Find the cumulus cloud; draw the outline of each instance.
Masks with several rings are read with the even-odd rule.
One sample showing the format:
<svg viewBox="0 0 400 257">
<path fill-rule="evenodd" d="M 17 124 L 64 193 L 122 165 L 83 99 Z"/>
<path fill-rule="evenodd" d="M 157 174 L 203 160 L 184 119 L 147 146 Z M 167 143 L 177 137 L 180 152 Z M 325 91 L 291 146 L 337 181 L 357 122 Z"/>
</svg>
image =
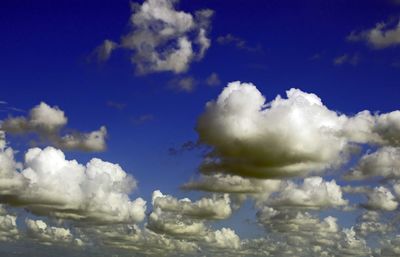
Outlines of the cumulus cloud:
<svg viewBox="0 0 400 257">
<path fill-rule="evenodd" d="M 393 227 L 389 222 L 385 223 L 381 222 L 381 217 L 378 211 L 367 211 L 361 215 L 358 219 L 357 223 L 354 228 L 356 232 L 364 237 L 366 237 L 372 234 L 384 235 L 389 233 L 389 232 L 393 231 Z"/>
<path fill-rule="evenodd" d="M 199 60 L 203 58 L 205 53 L 211 44 L 208 34 L 210 25 L 210 20 L 213 14 L 213 10 L 205 9 L 197 11 L 194 14 L 175 9 L 175 5 L 180 1 L 174 0 L 146 0 L 141 5 L 137 3 L 132 3 L 132 13 L 130 19 L 131 32 L 121 37 L 121 43 L 117 43 L 107 40 L 97 48 L 99 59 L 107 60 L 112 51 L 117 48 L 127 50 L 132 53 L 131 60 L 135 65 L 137 74 L 143 74 L 155 72 L 168 71 L 176 73 L 181 73 L 187 71 L 192 60 Z"/>
<path fill-rule="evenodd" d="M 177 78 L 173 79 L 169 82 L 169 86 L 170 88 L 179 92 L 184 92 L 189 93 L 194 91 L 198 82 L 192 77 L 188 76 L 189 77 Z"/>
<path fill-rule="evenodd" d="M 363 179 L 369 177 L 378 176 L 386 178 L 400 178 L 400 148 L 396 147 L 388 147 L 379 148 L 376 152 L 365 154 L 359 161 L 357 165 L 346 174 L 345 178 L 350 179 Z"/>
<path fill-rule="evenodd" d="M 303 184 L 299 185 L 289 181 L 282 185 L 282 190 L 275 194 L 272 198 L 268 200 L 268 204 L 272 206 L 276 206 L 280 208 L 293 206 L 291 207 L 309 208 L 313 209 L 344 206 L 348 204 L 348 201 L 343 199 L 341 187 L 333 180 L 331 181 L 325 181 L 320 177 L 311 177 L 304 179 Z"/>
<path fill-rule="evenodd" d="M 194 202 L 187 198 L 181 199 L 179 200 L 169 195 L 164 195 L 158 190 L 153 192 L 152 200 L 153 208 L 159 208 L 165 211 L 174 212 L 186 216 L 194 218 L 205 219 L 225 219 L 231 215 L 232 211 L 230 205 L 230 200 L 227 194 L 220 198 L 216 198 L 212 199 L 208 198 L 202 198 L 198 201 Z"/>
<path fill-rule="evenodd" d="M 400 111 L 373 115 L 368 111 L 363 111 L 353 116 L 347 116 L 328 109 L 317 95 L 310 93 L 306 93 L 298 89 L 291 89 L 286 92 L 288 98 L 283 98 L 279 95 L 269 103 L 252 83 L 242 83 L 237 81 L 229 83 L 216 100 L 211 101 L 206 104 L 205 112 L 199 118 L 197 128 L 200 142 L 213 147 L 199 169 L 205 174 L 219 172 L 228 173 L 245 177 L 268 178 L 278 178 L 294 176 L 304 176 L 311 173 L 321 172 L 328 169 L 336 169 L 348 160 L 349 154 L 353 152 L 357 144 L 372 144 L 384 146 L 395 146 L 399 143 L 400 119 Z"/>
<path fill-rule="evenodd" d="M 105 140 L 107 135 L 107 129 L 103 126 L 98 130 L 87 133 L 77 132 L 61 135 L 61 131 L 67 124 L 68 120 L 63 111 L 56 106 L 52 107 L 42 101 L 40 104 L 31 109 L 27 117 L 22 116 L 14 117 L 10 117 L 0 122 L 1 129 L 12 134 L 22 134 L 33 133 L 38 135 L 42 141 L 46 143 L 48 142 L 55 146 L 63 149 L 89 151 L 101 151 L 105 150 L 106 146 Z"/>
<path fill-rule="evenodd" d="M 349 41 L 365 41 L 375 49 L 382 49 L 396 46 L 400 44 L 400 23 L 396 24 L 392 26 L 383 22 L 381 22 L 376 24 L 374 28 L 369 29 L 359 32 L 353 31 L 350 35 L 346 36 Z"/>
<path fill-rule="evenodd" d="M 8 186 L 0 188 L 1 200 L 6 203 L 17 206 L 23 206 L 35 214 L 88 222 L 86 223 L 135 222 L 142 221 L 145 215 L 146 203 L 142 198 L 131 201 L 128 195 L 136 186 L 136 180 L 125 172 L 119 165 L 107 162 L 94 158 L 84 166 L 73 160 L 66 160 L 63 152 L 52 147 L 48 147 L 44 149 L 36 148 L 29 149 L 25 155 L 25 160 L 22 171 L 7 171 L 12 175 L 14 180 L 18 179 L 17 188 L 13 191 L 8 190 Z M 9 168 L 3 169 L 5 163 L 1 163 L 1 171 Z M 10 159 L 13 153 L 8 152 Z"/>
<path fill-rule="evenodd" d="M 393 211 L 397 209 L 398 203 L 393 195 L 390 191 L 390 190 L 382 186 L 379 186 L 368 192 L 367 193 L 368 202 L 364 204 L 364 207 L 368 209 L 375 210 Z"/>
<path fill-rule="evenodd" d="M 30 238 L 42 244 L 49 245 L 56 244 L 69 245 L 67 244 L 79 246 L 83 245 L 83 241 L 78 238 L 75 238 L 69 229 L 67 229 L 60 227 L 48 226 L 44 221 L 40 220 L 33 220 L 27 218 L 25 221 L 26 226 L 27 234 Z"/>
<path fill-rule="evenodd" d="M 16 221 L 17 217 L 15 215 L 9 214 L 2 204 L 1 206 L 0 204 L 0 241 L 14 241 L 20 238 L 20 234 L 17 225 Z"/>
</svg>

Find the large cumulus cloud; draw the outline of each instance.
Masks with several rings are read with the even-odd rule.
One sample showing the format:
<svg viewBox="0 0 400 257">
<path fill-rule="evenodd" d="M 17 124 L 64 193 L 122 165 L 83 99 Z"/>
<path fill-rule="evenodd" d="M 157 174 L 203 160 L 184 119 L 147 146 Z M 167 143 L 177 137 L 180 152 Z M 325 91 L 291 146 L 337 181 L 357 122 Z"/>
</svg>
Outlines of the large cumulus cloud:
<svg viewBox="0 0 400 257">
<path fill-rule="evenodd" d="M 400 116 L 397 111 L 390 113 L 373 115 L 368 111 L 363 111 L 353 116 L 347 116 L 328 109 L 317 95 L 304 92 L 298 89 L 291 89 L 286 92 L 287 98 L 283 98 L 279 95 L 269 103 L 254 84 L 237 82 L 230 82 L 216 100 L 211 101 L 206 104 L 205 111 L 198 120 L 197 129 L 201 143 L 211 146 L 212 150 L 199 169 L 204 173 L 213 173 L 218 172 L 229 173 L 245 177 L 268 178 L 277 178 L 293 176 L 304 176 L 310 173 L 314 173 L 337 168 L 348 160 L 349 154 L 353 152 L 357 144 L 371 144 L 383 146 L 396 146 L 398 142 Z"/>
<path fill-rule="evenodd" d="M 119 165 L 107 162 L 94 158 L 84 166 L 73 160 L 66 160 L 63 151 L 48 146 L 46 149 L 34 148 L 29 149 L 25 155 L 24 165 L 19 168 L 14 165 L 12 148 L 5 149 L 0 155 L 5 161 L 0 163 L 1 179 L 12 182 L 13 187 L 6 183 L 0 187 L 1 201 L 16 206 L 23 206 L 35 214 L 88 222 L 86 223 L 135 222 L 143 220 L 145 215 L 146 204 L 143 199 L 130 200 L 129 195 L 136 186 L 136 180 L 125 172 Z"/>
</svg>

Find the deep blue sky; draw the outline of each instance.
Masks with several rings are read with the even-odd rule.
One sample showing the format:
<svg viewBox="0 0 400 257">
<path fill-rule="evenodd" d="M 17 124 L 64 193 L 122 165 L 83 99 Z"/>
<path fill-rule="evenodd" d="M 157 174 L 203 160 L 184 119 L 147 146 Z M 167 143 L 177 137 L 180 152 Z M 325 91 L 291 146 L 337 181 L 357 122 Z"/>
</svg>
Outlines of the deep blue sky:
<svg viewBox="0 0 400 257">
<path fill-rule="evenodd" d="M 254 83 L 269 100 L 293 87 L 318 94 L 330 109 L 350 114 L 366 109 L 385 112 L 398 109 L 400 86 L 400 47 L 393 47 L 379 50 L 373 49 L 363 42 L 347 42 L 346 37 L 354 30 L 359 31 L 372 28 L 378 22 L 396 20 L 400 12 L 400 6 L 388 0 L 287 1 L 211 0 L 181 0 L 180 9 L 191 12 L 203 8 L 209 8 L 215 11 L 210 36 L 213 43 L 202 61 L 192 63 L 186 75 L 194 77 L 200 83 L 192 93 L 176 92 L 168 87 L 169 81 L 177 76 L 168 72 L 138 76 L 129 60 L 129 54 L 122 51 L 114 53 L 108 62 L 99 64 L 89 59 L 93 51 L 105 38 L 116 40 L 129 30 L 128 23 L 130 12 L 128 0 L 100 1 L 60 0 L 2 0 L 0 4 L 0 74 L 1 100 L 14 107 L 27 111 L 41 101 L 61 107 L 69 118 L 69 126 L 84 131 L 89 131 L 105 125 L 109 131 L 108 148 L 104 153 L 86 153 L 68 152 L 67 157 L 85 161 L 95 156 L 118 163 L 139 180 L 139 194 L 149 200 L 152 190 L 159 189 L 178 196 L 186 195 L 177 188 L 195 174 L 202 153 L 194 151 L 171 157 L 168 153 L 169 147 L 176 147 L 189 140 L 195 141 L 197 137 L 194 126 L 207 101 L 216 97 L 227 83 L 236 80 Z M 233 44 L 221 45 L 216 42 L 217 38 L 229 33 L 244 40 L 249 47 L 259 47 L 258 52 L 237 48 Z M 344 54 L 360 56 L 357 64 L 333 65 L 333 59 Z M 209 87 L 203 82 L 214 71 L 220 76 L 222 84 L 216 87 Z M 126 105 L 125 109 L 119 110 L 106 105 L 110 101 Z M 144 115 L 154 118 L 140 124 L 134 121 Z M 0 119 L 10 114 L 19 116 L 19 112 L 0 112 Z M 30 146 L 21 144 L 19 150 L 23 151 Z"/>
</svg>

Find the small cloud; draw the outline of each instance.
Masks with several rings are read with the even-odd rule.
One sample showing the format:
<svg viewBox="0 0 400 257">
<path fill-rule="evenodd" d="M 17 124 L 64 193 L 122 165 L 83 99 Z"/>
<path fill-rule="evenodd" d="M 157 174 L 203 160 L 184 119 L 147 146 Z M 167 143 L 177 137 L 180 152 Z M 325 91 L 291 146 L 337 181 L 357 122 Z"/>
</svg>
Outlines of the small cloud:
<svg viewBox="0 0 400 257">
<path fill-rule="evenodd" d="M 399 22 L 393 26 L 393 22 L 388 24 L 384 22 L 381 22 L 376 24 L 374 28 L 369 29 L 358 32 L 357 31 L 353 31 L 345 38 L 349 41 L 355 42 L 360 41 L 364 41 L 375 49 L 382 49 L 390 47 L 394 47 L 400 45 L 400 22 Z"/>
<path fill-rule="evenodd" d="M 235 46 L 236 48 L 244 50 L 251 52 L 258 52 L 262 51 L 262 49 L 261 45 L 258 45 L 254 47 L 248 45 L 246 40 L 245 40 L 229 33 L 224 36 L 220 36 L 217 38 L 217 42 L 221 45 L 226 45 L 231 44 Z"/>
<path fill-rule="evenodd" d="M 217 73 L 214 72 L 210 74 L 208 78 L 207 76 L 206 83 L 209 86 L 217 86 L 221 84 L 221 81 Z"/>
<path fill-rule="evenodd" d="M 107 101 L 106 105 L 111 108 L 119 110 L 121 110 L 125 109 L 127 105 L 124 103 L 117 102 L 113 101 Z"/>
<path fill-rule="evenodd" d="M 346 54 L 344 54 L 335 58 L 334 57 L 333 64 L 337 66 L 338 66 L 346 64 L 346 63 L 355 66 L 359 63 L 360 59 L 359 53 L 358 55 L 357 53 L 352 55 Z"/>
<path fill-rule="evenodd" d="M 132 120 L 135 125 L 140 125 L 154 120 L 155 119 L 154 115 L 150 114 L 144 114 L 137 117 Z"/>
<path fill-rule="evenodd" d="M 189 151 L 193 151 L 191 150 L 197 149 L 201 147 L 203 147 L 197 142 L 195 142 L 190 140 L 185 142 L 180 146 L 176 148 L 177 147 L 170 147 L 168 150 L 169 155 L 173 156 L 181 154 L 184 152 Z"/>
<path fill-rule="evenodd" d="M 98 62 L 104 62 L 108 60 L 111 55 L 112 52 L 117 48 L 118 48 L 118 44 L 110 40 L 106 39 L 103 43 L 96 48 L 92 54 L 94 56 L 95 56 Z"/>
<path fill-rule="evenodd" d="M 316 61 L 321 59 L 322 58 L 322 54 L 320 53 L 316 53 L 308 58 L 310 59 L 308 60 L 312 61 Z"/>
<path fill-rule="evenodd" d="M 179 92 L 184 92 L 189 93 L 194 91 L 198 83 L 193 77 L 189 76 L 188 77 L 178 78 L 172 79 L 169 83 L 169 88 L 173 89 Z"/>
</svg>

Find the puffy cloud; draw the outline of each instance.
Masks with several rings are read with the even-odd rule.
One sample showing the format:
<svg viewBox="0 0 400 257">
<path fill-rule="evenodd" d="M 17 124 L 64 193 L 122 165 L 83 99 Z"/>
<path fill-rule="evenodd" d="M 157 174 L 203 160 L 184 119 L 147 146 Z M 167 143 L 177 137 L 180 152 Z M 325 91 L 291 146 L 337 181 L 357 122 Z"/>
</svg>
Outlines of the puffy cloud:
<svg viewBox="0 0 400 257">
<path fill-rule="evenodd" d="M 378 212 L 376 211 L 368 211 L 364 213 L 358 218 L 358 222 L 354 228 L 355 231 L 359 234 L 365 237 L 374 234 L 384 235 L 388 233 L 393 230 L 393 227 L 389 224 L 380 222 L 381 218 Z"/>
<path fill-rule="evenodd" d="M 238 235 L 232 229 L 228 228 L 222 228 L 221 230 L 217 230 L 212 232 L 205 236 L 205 241 L 215 247 L 220 248 L 225 248 L 236 249 L 240 248 L 240 239 Z"/>
<path fill-rule="evenodd" d="M 368 202 L 363 206 L 365 207 L 372 210 L 376 210 L 393 211 L 397 209 L 398 203 L 392 193 L 386 188 L 382 186 L 379 186 L 368 192 L 367 193 Z"/>
<path fill-rule="evenodd" d="M 141 197 L 131 202 L 128 195 L 136 186 L 136 180 L 126 173 L 118 164 L 114 164 L 94 158 L 84 166 L 73 160 L 66 160 L 63 152 L 52 147 L 48 147 L 44 149 L 35 148 L 29 149 L 25 156 L 25 163 L 22 172 L 14 171 L 14 176 L 22 179 L 26 184 L 20 187 L 15 193 L 3 195 L 2 201 L 14 205 L 22 206 L 36 214 L 83 221 L 88 223 L 133 222 L 143 221 L 145 215 L 146 203 Z M 1 162 L 1 167 L 5 166 Z"/>
<path fill-rule="evenodd" d="M 384 49 L 384 48 L 396 46 L 400 44 L 400 23 L 399 23 L 393 27 L 391 27 L 387 24 L 383 22 L 375 24 L 377 25 L 373 28 L 359 32 L 354 31 L 346 38 L 350 41 L 365 41 L 375 49 Z"/>
<path fill-rule="evenodd" d="M 344 229 L 342 233 L 344 235 L 341 240 L 338 247 L 338 252 L 343 256 L 368 256 L 372 253 L 370 249 L 367 245 L 365 240 L 356 236 L 356 234 L 353 228 L 350 229 Z"/>
<path fill-rule="evenodd" d="M 400 178 L 400 147 L 383 147 L 374 152 L 365 154 L 359 161 L 356 167 L 350 170 L 349 174 L 346 174 L 345 178 L 350 179 L 363 179 L 369 177 L 375 176 L 379 176 L 387 178 Z"/>
<path fill-rule="evenodd" d="M 211 44 L 210 40 L 207 36 L 211 16 L 213 15 L 213 11 L 208 9 L 196 11 L 194 15 L 187 12 L 176 10 L 174 5 L 179 2 L 176 0 L 146 0 L 141 5 L 136 3 L 132 4 L 132 14 L 130 18 L 131 31 L 126 35 L 122 36 L 121 42 L 117 47 L 132 51 L 131 61 L 136 65 L 136 73 L 143 74 L 154 72 L 169 71 L 176 73 L 181 73 L 186 71 L 192 61 L 201 59 Z M 103 59 L 107 59 L 113 50 L 116 49 L 116 43 L 107 40 L 97 49 L 99 58 Z"/>
<path fill-rule="evenodd" d="M 190 77 L 177 78 L 173 79 L 169 82 L 169 86 L 170 88 L 179 92 L 184 92 L 189 93 L 194 91 L 196 87 L 197 83 L 197 82 L 194 78 L 189 76 Z"/>
<path fill-rule="evenodd" d="M 203 172 L 212 171 L 222 171 L 249 177 L 265 178 L 304 175 L 313 171 L 319 171 L 340 164 L 343 160 L 343 155 L 346 150 L 347 140 L 337 135 L 341 127 L 341 122 L 345 118 L 326 108 L 316 95 L 305 93 L 297 89 L 287 91 L 287 99 L 279 97 L 267 104 L 264 97 L 253 84 L 236 82 L 231 82 L 222 92 L 216 101 L 207 102 L 205 113 L 199 118 L 197 129 L 201 142 L 213 146 L 213 151 L 203 164 L 201 168 Z"/>
<path fill-rule="evenodd" d="M 17 217 L 8 213 L 4 206 L 0 205 L 0 241 L 12 241 L 16 240 L 20 238 L 20 234 L 17 225 L 16 221 Z"/>
<path fill-rule="evenodd" d="M 304 176 L 310 173 L 314 173 L 337 168 L 345 162 L 358 144 L 373 144 L 383 146 L 397 146 L 399 142 L 400 128 L 400 110 L 389 113 L 372 115 L 369 111 L 363 111 L 353 116 L 347 116 L 328 109 L 316 94 L 306 93 L 298 89 L 291 89 L 286 92 L 287 98 L 283 98 L 279 95 L 270 102 L 266 102 L 265 98 L 252 83 L 230 82 L 216 100 L 208 102 L 204 112 L 198 120 L 197 128 L 200 142 L 213 147 L 199 169 L 204 173 L 224 172 L 245 177 L 268 178 L 279 178 L 293 176 Z"/>
<path fill-rule="evenodd" d="M 41 140 L 45 142 L 49 142 L 55 146 L 64 149 L 88 151 L 101 151 L 105 150 L 106 146 L 105 140 L 107 135 L 107 129 L 103 126 L 98 130 L 87 133 L 77 132 L 60 136 L 60 130 L 66 126 L 68 120 L 63 111 L 56 106 L 52 107 L 43 102 L 42 102 L 30 110 L 28 117 L 21 116 L 17 117 L 10 117 L 4 120 L 0 124 L 2 129 L 6 132 L 14 134 L 19 134 L 34 133 L 39 135 Z"/>
<path fill-rule="evenodd" d="M 193 218 L 206 219 L 226 219 L 231 215 L 232 211 L 230 205 L 230 200 L 227 194 L 220 198 L 216 198 L 212 199 L 208 198 L 202 198 L 198 201 L 194 202 L 187 198 L 181 199 L 179 200 L 169 195 L 163 195 L 159 190 L 153 192 L 152 200 L 153 208 L 159 208 L 164 211 L 175 212 L 175 213 Z"/>
<path fill-rule="evenodd" d="M 294 207 L 318 209 L 318 208 L 335 207 L 344 206 L 348 204 L 348 201 L 343 199 L 341 187 L 336 184 L 335 180 L 327 182 L 320 177 L 310 177 L 303 180 L 305 181 L 300 186 L 290 181 L 283 185 L 282 186 L 282 190 L 275 194 L 272 198 L 268 200 L 268 204 L 279 207 L 285 207 L 290 206 Z"/>
<path fill-rule="evenodd" d="M 69 229 L 58 227 L 48 226 L 43 220 L 38 220 L 26 219 L 25 222 L 27 231 L 27 235 L 31 238 L 42 244 L 50 245 L 55 244 L 64 244 L 62 245 L 70 244 L 74 244 L 78 246 L 83 244 L 82 240 L 75 238 Z"/>
<path fill-rule="evenodd" d="M 381 240 L 384 242 L 381 242 L 382 247 L 379 252 L 379 256 L 385 257 L 386 256 L 396 256 L 400 255 L 400 235 L 397 235 L 396 237 L 389 239 Z"/>
</svg>

